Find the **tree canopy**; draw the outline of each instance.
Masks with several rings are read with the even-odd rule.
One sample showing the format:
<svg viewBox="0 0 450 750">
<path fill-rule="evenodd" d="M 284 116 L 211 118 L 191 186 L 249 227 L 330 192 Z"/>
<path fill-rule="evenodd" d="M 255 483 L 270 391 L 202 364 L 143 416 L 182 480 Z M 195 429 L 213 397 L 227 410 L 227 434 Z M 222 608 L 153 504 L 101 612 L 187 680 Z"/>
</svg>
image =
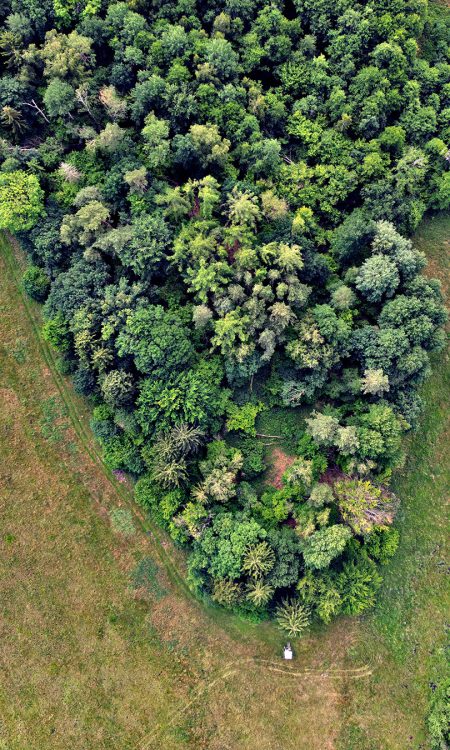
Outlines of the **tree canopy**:
<svg viewBox="0 0 450 750">
<path fill-rule="evenodd" d="M 389 533 L 398 502 L 388 490 L 392 470 L 403 463 L 402 435 L 416 424 L 421 405 L 418 389 L 430 370 L 430 354 L 442 348 L 445 317 L 439 283 L 422 275 L 425 259 L 410 239 L 426 211 L 450 208 L 450 67 L 448 19 L 422 0 L 293 0 L 178 0 L 129 2 L 109 0 L 27 0 L 25 12 L 15 0 L 0 2 L 0 228 L 17 233 L 32 263 L 22 282 L 27 293 L 44 303 L 44 336 L 59 351 L 64 369 L 94 405 L 92 425 L 110 468 L 128 472 L 136 483 L 136 497 L 189 553 L 189 584 L 218 603 L 261 618 L 272 611 L 289 633 L 300 633 L 313 616 L 327 622 L 341 612 L 357 615 L 372 604 L 381 579 L 376 567 L 394 553 L 397 539 Z M 267 465 L 277 440 L 290 445 L 284 475 L 274 479 Z"/>
</svg>

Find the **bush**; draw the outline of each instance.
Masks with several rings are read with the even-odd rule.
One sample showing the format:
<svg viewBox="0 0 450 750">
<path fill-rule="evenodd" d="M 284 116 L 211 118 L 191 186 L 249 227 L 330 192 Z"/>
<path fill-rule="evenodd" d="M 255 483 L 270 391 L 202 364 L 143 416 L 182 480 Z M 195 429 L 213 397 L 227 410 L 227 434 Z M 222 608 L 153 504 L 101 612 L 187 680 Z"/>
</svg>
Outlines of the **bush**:
<svg viewBox="0 0 450 750">
<path fill-rule="evenodd" d="M 450 745 L 450 677 L 440 685 L 435 692 L 431 701 L 427 719 L 427 723 L 428 729 L 432 743 L 433 750 L 447 750 Z"/>
<path fill-rule="evenodd" d="M 43 302 L 46 298 L 50 287 L 50 280 L 44 270 L 36 266 L 30 266 L 23 275 L 22 280 L 23 287 L 27 294 L 33 299 L 39 302 Z"/>
<path fill-rule="evenodd" d="M 399 533 L 397 529 L 392 527 L 383 529 L 374 529 L 365 542 L 365 548 L 369 556 L 377 562 L 383 565 L 387 563 L 393 556 L 398 548 L 399 540 Z"/>
<path fill-rule="evenodd" d="M 239 442 L 238 447 L 242 454 L 243 458 L 243 462 L 242 471 L 246 478 L 253 478 L 264 472 L 267 466 L 264 460 L 264 454 L 265 450 L 262 441 L 251 437 L 247 437 L 240 441 Z"/>
<path fill-rule="evenodd" d="M 364 561 L 351 561 L 344 564 L 342 572 L 337 577 L 337 587 L 342 600 L 342 610 L 345 614 L 352 615 L 358 615 L 370 608 L 374 605 L 376 592 L 381 584 L 382 579 L 376 569 L 375 565 L 363 560 Z"/>
<path fill-rule="evenodd" d="M 71 347 L 71 337 L 68 326 L 62 315 L 59 313 L 54 317 L 49 319 L 44 323 L 42 331 L 44 339 L 50 343 L 55 349 L 62 353 L 66 353 Z"/>
<path fill-rule="evenodd" d="M 140 506 L 149 509 L 156 509 L 162 493 L 150 475 L 144 475 L 135 484 L 134 492 L 136 500 Z"/>
<path fill-rule="evenodd" d="M 280 629 L 284 631 L 289 637 L 300 637 L 309 626 L 310 622 L 310 616 L 309 611 L 298 599 L 284 600 L 277 608 L 275 614 L 275 618 Z"/>
</svg>

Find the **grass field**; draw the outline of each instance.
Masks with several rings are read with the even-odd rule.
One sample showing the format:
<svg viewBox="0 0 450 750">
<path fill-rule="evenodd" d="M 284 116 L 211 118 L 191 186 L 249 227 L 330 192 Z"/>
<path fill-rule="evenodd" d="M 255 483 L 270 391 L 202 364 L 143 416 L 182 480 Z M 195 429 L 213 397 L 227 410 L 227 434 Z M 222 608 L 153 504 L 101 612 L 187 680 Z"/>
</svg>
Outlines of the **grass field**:
<svg viewBox="0 0 450 750">
<path fill-rule="evenodd" d="M 341 619 L 333 627 L 318 629 L 296 645 L 296 661 L 286 667 L 280 659 L 281 635 L 270 625 L 253 625 L 197 602 L 187 591 L 182 578 L 183 559 L 166 538 L 135 511 L 128 486 L 114 479 L 102 464 L 88 427 L 88 409 L 58 372 L 52 354 L 38 336 L 39 310 L 21 295 L 18 282 L 23 261 L 9 242 L 2 238 L 0 260 L 0 635 L 0 750 L 132 750 L 186 748 L 216 750 L 426 750 L 425 718 L 431 682 L 438 682 L 445 671 L 445 617 L 448 612 L 448 591 L 445 561 L 445 512 L 448 495 L 446 409 L 448 414 L 448 360 L 441 354 L 424 392 L 428 407 L 418 432 L 408 439 L 409 464 L 396 478 L 396 490 L 404 500 L 398 523 L 401 534 L 400 550 L 385 572 L 385 582 L 376 611 L 362 620 Z M 431 274 L 448 278 L 449 216 L 426 220 L 415 240 L 428 253 Z"/>
</svg>

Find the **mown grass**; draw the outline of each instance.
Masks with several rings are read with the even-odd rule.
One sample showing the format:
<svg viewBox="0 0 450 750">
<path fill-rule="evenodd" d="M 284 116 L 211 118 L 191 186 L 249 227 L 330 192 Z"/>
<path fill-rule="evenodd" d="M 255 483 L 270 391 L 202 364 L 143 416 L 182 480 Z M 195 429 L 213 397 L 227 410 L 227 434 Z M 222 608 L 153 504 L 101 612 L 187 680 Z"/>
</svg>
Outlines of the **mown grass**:
<svg viewBox="0 0 450 750">
<path fill-rule="evenodd" d="M 328 628 L 319 628 L 296 645 L 296 660 L 287 668 L 280 661 L 281 636 L 271 625 L 255 625 L 204 607 L 188 596 L 180 580 L 184 559 L 157 530 L 144 526 L 130 510 L 124 488 L 114 483 L 97 458 L 88 431 L 88 408 L 57 375 L 32 325 L 40 319 L 37 306 L 26 309 L 17 284 L 18 255 L 11 261 L 11 248 L 3 239 L 0 275 L 1 346 L 0 353 L 0 524 L 1 534 L 0 577 L 1 619 L 0 750 L 66 749 L 113 750 L 172 748 L 252 750 L 427 750 L 424 720 L 432 682 L 438 683 L 445 670 L 445 619 L 449 603 L 445 559 L 445 509 L 448 493 L 446 413 L 448 406 L 448 363 L 442 354 L 436 361 L 434 374 L 423 391 L 428 405 L 419 431 L 408 438 L 409 463 L 394 482 L 404 504 L 397 522 L 402 536 L 399 551 L 385 572 L 385 583 L 375 612 L 362 620 L 341 620 Z M 416 238 L 430 257 L 431 274 L 446 277 L 450 217 L 427 220 Z M 368 664 L 373 674 L 356 679 L 344 671 Z"/>
</svg>

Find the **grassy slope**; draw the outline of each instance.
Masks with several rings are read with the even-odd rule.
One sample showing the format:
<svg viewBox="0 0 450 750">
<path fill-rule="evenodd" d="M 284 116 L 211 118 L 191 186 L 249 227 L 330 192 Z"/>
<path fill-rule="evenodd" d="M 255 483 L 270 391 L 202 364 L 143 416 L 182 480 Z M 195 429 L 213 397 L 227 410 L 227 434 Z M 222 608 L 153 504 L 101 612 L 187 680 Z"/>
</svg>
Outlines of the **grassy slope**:
<svg viewBox="0 0 450 750">
<path fill-rule="evenodd" d="M 145 535 L 134 518 L 135 533 L 127 538 L 113 533 L 108 523 L 109 509 L 128 503 L 127 489 L 112 482 L 98 460 L 88 429 L 86 406 L 54 371 L 50 354 L 37 340 L 32 326 L 40 315 L 35 305 L 26 306 L 17 288 L 18 259 L 3 240 L 0 264 L 0 426 L 0 543 L 0 599 L 3 606 L 0 690 L 0 750 L 138 748 L 207 748 L 211 750 L 315 750 L 338 747 L 347 750 L 417 750 L 425 748 L 423 719 L 429 694 L 428 681 L 437 681 L 444 670 L 445 567 L 440 564 L 444 556 L 445 456 L 446 361 L 441 355 L 425 391 L 428 408 L 419 432 L 409 440 L 410 461 L 395 487 L 404 500 L 399 526 L 402 534 L 400 551 L 386 571 L 386 580 L 377 610 L 363 621 L 340 621 L 330 628 L 319 630 L 297 645 L 297 660 L 288 668 L 279 661 L 280 638 L 271 626 L 253 626 L 215 610 L 206 610 L 186 595 L 179 572 L 183 562 L 157 530 L 147 527 Z M 432 274 L 444 276 L 450 218 L 427 221 L 416 238 L 430 257 Z M 161 572 L 149 576 L 149 593 L 129 589 L 130 574 L 143 556 L 156 560 Z"/>
</svg>

